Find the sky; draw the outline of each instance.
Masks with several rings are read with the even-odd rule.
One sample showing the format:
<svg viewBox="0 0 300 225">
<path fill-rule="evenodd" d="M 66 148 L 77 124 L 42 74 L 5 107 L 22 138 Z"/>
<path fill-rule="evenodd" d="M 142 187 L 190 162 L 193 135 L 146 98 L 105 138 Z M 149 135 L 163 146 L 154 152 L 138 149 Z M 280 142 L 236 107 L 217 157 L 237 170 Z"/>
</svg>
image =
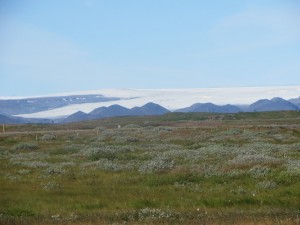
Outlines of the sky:
<svg viewBox="0 0 300 225">
<path fill-rule="evenodd" d="M 89 0 L 42 0 L 0 0 L 0 96 L 23 96 L 113 88 L 137 88 L 141 89 L 184 88 L 237 87 L 258 86 L 283 86 L 300 85 L 300 0 L 210 0 Z"/>
</svg>

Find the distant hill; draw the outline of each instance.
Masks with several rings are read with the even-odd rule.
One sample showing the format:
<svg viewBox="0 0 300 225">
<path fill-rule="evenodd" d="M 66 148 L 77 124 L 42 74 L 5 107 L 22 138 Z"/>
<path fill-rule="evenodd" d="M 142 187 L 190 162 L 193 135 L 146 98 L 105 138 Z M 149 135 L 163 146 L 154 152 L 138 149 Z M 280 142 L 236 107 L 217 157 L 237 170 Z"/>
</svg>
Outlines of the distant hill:
<svg viewBox="0 0 300 225">
<path fill-rule="evenodd" d="M 73 114 L 63 120 L 63 123 L 77 122 L 85 120 L 97 119 L 110 117 L 125 116 L 133 116 L 154 115 L 161 115 L 170 112 L 170 111 L 159 105 L 154 103 L 148 103 L 140 107 L 135 107 L 131 109 L 129 109 L 119 105 L 114 105 L 107 107 L 100 107 L 87 114 L 80 111 Z"/>
<path fill-rule="evenodd" d="M 53 123 L 53 121 L 49 119 L 45 119 L 29 118 L 16 117 L 12 116 L 4 115 L 0 114 L 0 124 L 17 124 L 34 123 Z"/>
<path fill-rule="evenodd" d="M 0 114 L 0 123 L 5 124 L 16 124 L 24 122 L 22 120 L 22 118 L 14 117 L 3 115 Z"/>
<path fill-rule="evenodd" d="M 175 111 L 178 112 L 205 112 L 222 113 L 237 113 L 242 111 L 241 109 L 236 106 L 227 104 L 227 105 L 220 106 L 210 103 L 198 103 L 194 104 L 189 107 L 183 108 Z"/>
<path fill-rule="evenodd" d="M 81 111 L 79 111 L 62 120 L 63 123 L 68 123 L 77 122 L 81 121 L 88 120 L 90 119 L 88 114 L 85 113 Z"/>
<path fill-rule="evenodd" d="M 270 99 L 272 100 L 265 99 L 259 100 L 249 106 L 247 111 L 253 112 L 272 111 L 278 111 L 295 110 L 299 110 L 298 106 L 297 106 L 289 101 L 283 99 L 278 97 L 274 98 Z"/>
<path fill-rule="evenodd" d="M 31 98 L 20 99 L 4 100 L 0 100 L 0 114 L 13 115 L 32 113 L 38 112 L 51 109 L 62 107 L 69 105 L 78 104 L 90 103 L 110 101 L 119 100 L 119 98 L 108 98 L 101 95 L 74 95 L 70 96 L 49 97 Z"/>
<path fill-rule="evenodd" d="M 289 99 L 289 102 L 293 103 L 294 105 L 298 106 L 299 109 L 300 107 L 300 97 L 292 99 Z"/>
<path fill-rule="evenodd" d="M 105 107 L 101 107 L 97 108 L 88 114 L 90 118 L 95 119 L 108 117 L 125 116 L 132 115 L 131 110 L 122 106 L 118 105 L 111 105 L 113 106 Z"/>
<path fill-rule="evenodd" d="M 131 109 L 132 112 L 137 115 L 161 115 L 170 112 L 170 111 L 163 107 L 158 104 L 157 104 L 150 102 L 140 107 L 135 107 Z"/>
</svg>

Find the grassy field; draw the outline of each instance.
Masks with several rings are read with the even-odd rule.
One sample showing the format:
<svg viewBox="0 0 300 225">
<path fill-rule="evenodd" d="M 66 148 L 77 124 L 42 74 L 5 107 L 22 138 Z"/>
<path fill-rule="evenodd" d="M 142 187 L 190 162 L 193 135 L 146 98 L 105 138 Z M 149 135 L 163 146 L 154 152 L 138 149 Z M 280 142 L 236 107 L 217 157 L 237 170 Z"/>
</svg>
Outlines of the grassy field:
<svg viewBox="0 0 300 225">
<path fill-rule="evenodd" d="M 0 224 L 190 224 L 300 224 L 300 112 L 271 112 L 269 113 L 241 113 L 237 114 L 173 113 L 157 117 L 132 117 L 114 118 L 63 125 L 6 125 L 6 133 L 0 133 Z"/>
</svg>

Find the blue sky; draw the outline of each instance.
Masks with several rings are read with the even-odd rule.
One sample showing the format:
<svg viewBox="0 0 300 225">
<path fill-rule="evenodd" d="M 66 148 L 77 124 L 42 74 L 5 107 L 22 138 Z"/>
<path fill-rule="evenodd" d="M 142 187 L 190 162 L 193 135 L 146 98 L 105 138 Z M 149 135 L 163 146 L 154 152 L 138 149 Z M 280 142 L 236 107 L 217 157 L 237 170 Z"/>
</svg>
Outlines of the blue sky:
<svg viewBox="0 0 300 225">
<path fill-rule="evenodd" d="M 31 0 L 0 0 L 0 96 L 36 95 L 107 88 L 198 88 L 219 87 L 300 85 L 300 0 L 230 0 L 226 1 L 220 0 L 205 1 L 197 0 L 105 0 L 45 0 L 41 1 Z"/>
</svg>

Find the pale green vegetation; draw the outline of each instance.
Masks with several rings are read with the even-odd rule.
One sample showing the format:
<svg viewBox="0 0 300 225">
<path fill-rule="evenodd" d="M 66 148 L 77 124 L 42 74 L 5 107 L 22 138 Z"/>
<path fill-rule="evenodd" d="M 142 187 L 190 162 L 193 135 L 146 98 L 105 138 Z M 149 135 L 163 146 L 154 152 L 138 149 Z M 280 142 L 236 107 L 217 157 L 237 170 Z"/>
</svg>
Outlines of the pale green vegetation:
<svg viewBox="0 0 300 225">
<path fill-rule="evenodd" d="M 300 112 L 277 112 L 275 113 L 244 113 L 233 115 L 211 114 L 170 114 L 159 117 L 131 117 L 108 119 L 68 125 L 37 125 L 7 126 L 7 134 L 0 134 L 0 224 L 175 224 L 299 224 L 300 220 Z"/>
</svg>

